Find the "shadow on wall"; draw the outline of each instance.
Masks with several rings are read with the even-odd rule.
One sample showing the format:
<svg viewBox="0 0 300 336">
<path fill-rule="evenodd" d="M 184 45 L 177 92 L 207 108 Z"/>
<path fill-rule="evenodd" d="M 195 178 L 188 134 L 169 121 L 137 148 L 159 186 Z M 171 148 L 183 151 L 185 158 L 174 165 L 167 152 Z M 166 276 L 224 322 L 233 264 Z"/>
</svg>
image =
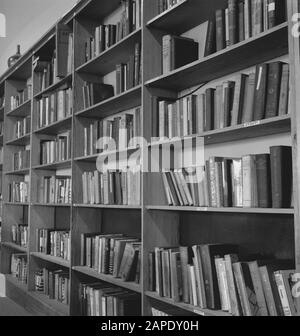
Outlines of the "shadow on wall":
<svg viewBox="0 0 300 336">
<path fill-rule="evenodd" d="M 5 276 L 1 274 L 0 275 L 0 297 L 5 297 L 6 292 L 5 285 Z"/>
</svg>

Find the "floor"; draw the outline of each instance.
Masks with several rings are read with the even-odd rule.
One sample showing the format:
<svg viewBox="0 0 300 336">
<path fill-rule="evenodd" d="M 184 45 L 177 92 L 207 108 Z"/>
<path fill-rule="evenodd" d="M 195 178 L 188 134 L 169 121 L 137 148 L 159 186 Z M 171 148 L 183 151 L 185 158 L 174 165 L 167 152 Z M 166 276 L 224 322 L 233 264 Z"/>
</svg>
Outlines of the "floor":
<svg viewBox="0 0 300 336">
<path fill-rule="evenodd" d="M 0 298 L 0 316 L 31 316 L 31 314 L 30 314 L 21 307 L 9 299 L 7 298 Z"/>
</svg>

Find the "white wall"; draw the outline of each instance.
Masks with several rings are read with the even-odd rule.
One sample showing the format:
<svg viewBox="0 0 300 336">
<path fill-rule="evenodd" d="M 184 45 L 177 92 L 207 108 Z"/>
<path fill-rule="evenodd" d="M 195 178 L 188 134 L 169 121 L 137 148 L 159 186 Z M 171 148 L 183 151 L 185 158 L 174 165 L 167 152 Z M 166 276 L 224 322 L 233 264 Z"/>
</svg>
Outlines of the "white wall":
<svg viewBox="0 0 300 336">
<path fill-rule="evenodd" d="M 6 17 L 7 26 L 6 32 L 7 38 L 0 38 L 0 77 L 7 69 L 7 59 L 16 52 L 16 46 L 20 44 L 22 53 L 26 52 L 56 21 L 72 8 L 77 2 L 77 0 L 0 0 L 0 13 L 3 13 Z"/>
</svg>

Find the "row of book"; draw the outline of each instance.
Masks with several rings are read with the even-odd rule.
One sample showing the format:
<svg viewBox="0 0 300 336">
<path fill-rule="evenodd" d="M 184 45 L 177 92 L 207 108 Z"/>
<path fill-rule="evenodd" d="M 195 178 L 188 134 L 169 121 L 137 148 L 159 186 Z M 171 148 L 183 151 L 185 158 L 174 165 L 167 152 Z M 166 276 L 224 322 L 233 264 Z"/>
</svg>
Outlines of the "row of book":
<svg viewBox="0 0 300 336">
<path fill-rule="evenodd" d="M 209 21 L 207 35 L 205 50 L 205 56 L 206 56 L 231 46 L 239 42 L 246 40 L 272 28 L 286 21 L 287 14 L 286 5 L 286 0 L 228 0 L 228 5 L 226 9 L 222 8 L 217 10 L 214 18 Z"/>
<path fill-rule="evenodd" d="M 156 292 L 159 296 L 173 299 L 176 302 L 181 302 L 205 309 L 222 310 L 236 316 L 292 316 L 297 314 L 297 298 L 292 296 L 292 286 L 297 283 L 294 269 L 294 262 L 290 260 L 258 260 L 251 258 L 245 261 L 240 259 L 238 255 L 239 246 L 228 244 L 203 244 L 190 247 L 166 248 L 157 248 L 149 254 L 149 282 L 150 290 Z"/>
<path fill-rule="evenodd" d="M 85 44 L 85 48 L 86 52 L 85 62 L 86 62 L 96 57 L 134 31 L 141 27 L 141 0 L 127 0 L 123 2 L 123 10 L 121 16 L 121 20 L 115 24 L 108 24 L 104 25 L 102 24 L 96 27 L 94 33 Z"/>
<path fill-rule="evenodd" d="M 57 81 L 57 63 L 56 50 L 54 50 L 51 59 L 44 60 L 39 57 L 36 58 L 33 63 L 33 67 L 35 74 L 36 79 L 35 86 L 36 93 L 43 91 L 53 84 Z"/>
<path fill-rule="evenodd" d="M 45 127 L 68 117 L 72 115 L 73 111 L 73 97 L 72 88 L 66 88 L 57 91 L 36 101 L 37 128 Z"/>
<path fill-rule="evenodd" d="M 82 186 L 83 204 L 122 205 L 137 206 L 141 204 L 141 173 L 138 166 L 134 172 L 131 168 L 126 171 L 108 171 L 100 172 L 97 170 L 93 172 L 84 172 L 82 176 Z"/>
<path fill-rule="evenodd" d="M 11 111 L 15 109 L 24 103 L 31 99 L 32 93 L 32 84 L 31 79 L 32 78 L 28 79 L 26 85 L 23 89 L 19 89 L 15 95 L 11 96 L 10 101 L 10 109 Z"/>
<path fill-rule="evenodd" d="M 184 1 L 185 0 L 156 0 L 157 4 L 157 10 L 158 14 L 160 14 L 168 10 L 178 4 Z"/>
<path fill-rule="evenodd" d="M 72 193 L 71 179 L 69 176 L 45 176 L 39 180 L 38 185 L 38 203 L 43 204 L 70 204 L 71 202 Z"/>
<path fill-rule="evenodd" d="M 123 150 L 129 147 L 130 140 L 141 136 L 141 108 L 137 106 L 137 108 L 127 111 L 116 117 L 111 118 L 107 118 L 103 120 L 96 120 L 91 122 L 86 126 L 84 128 L 84 156 L 88 156 L 96 154 L 101 152 L 100 149 L 97 149 L 97 143 L 99 139 L 106 138 L 112 138 L 115 142 L 115 149 Z M 107 146 L 103 146 L 104 151 Z"/>
<path fill-rule="evenodd" d="M 59 135 L 53 138 L 53 140 L 45 140 L 41 141 L 40 146 L 40 164 L 43 165 L 48 164 L 65 161 L 71 159 L 71 131 L 67 131 L 64 135 Z"/>
<path fill-rule="evenodd" d="M 111 85 L 94 82 L 85 82 L 82 88 L 83 105 L 84 109 L 86 109 L 114 96 L 114 87 Z"/>
<path fill-rule="evenodd" d="M 30 150 L 26 149 L 13 153 L 13 163 L 12 161 L 13 166 L 13 170 L 16 171 L 25 169 L 29 169 L 30 165 Z"/>
<path fill-rule="evenodd" d="M 11 275 L 23 284 L 27 284 L 28 274 L 28 269 L 27 254 L 23 253 L 21 254 L 12 254 L 11 257 Z"/>
<path fill-rule="evenodd" d="M 109 284 L 99 283 L 89 284 L 81 283 L 79 286 L 79 293 L 80 311 L 82 316 L 109 316 L 113 317 L 124 316 L 140 316 L 141 308 L 141 300 L 140 295 L 136 294 L 117 287 L 113 287 Z"/>
<path fill-rule="evenodd" d="M 117 95 L 141 84 L 141 43 L 135 43 L 134 53 L 129 56 L 129 60 L 127 63 L 117 64 L 116 67 L 116 93 Z"/>
<path fill-rule="evenodd" d="M 19 225 L 13 225 L 11 230 L 12 234 L 12 242 L 17 245 L 24 247 L 28 247 L 29 236 L 29 232 L 28 225 L 21 224 Z"/>
<path fill-rule="evenodd" d="M 199 43 L 190 38 L 168 34 L 162 37 L 162 73 L 165 74 L 186 65 L 199 59 Z"/>
<path fill-rule="evenodd" d="M 18 139 L 24 136 L 29 134 L 31 130 L 31 118 L 32 117 L 29 116 L 25 117 L 16 121 L 14 125 L 14 134 L 16 139 Z"/>
<path fill-rule="evenodd" d="M 29 183 L 27 182 L 13 182 L 8 185 L 9 192 L 9 202 L 16 203 L 27 203 L 29 198 L 28 199 L 29 193 Z"/>
<path fill-rule="evenodd" d="M 281 62 L 274 62 L 257 65 L 256 72 L 248 75 L 244 74 L 237 75 L 233 80 L 227 81 L 219 85 L 215 88 L 207 88 L 204 93 L 197 95 L 191 95 L 175 101 L 169 100 L 160 100 L 156 97 L 153 97 L 152 122 L 153 128 L 152 132 L 154 137 L 167 138 L 182 137 L 196 134 L 200 134 L 204 132 L 223 128 L 284 115 L 288 114 L 289 92 L 289 65 Z"/>
<path fill-rule="evenodd" d="M 140 283 L 141 253 L 141 243 L 139 239 L 130 237 L 126 237 L 122 234 L 103 235 L 93 233 L 89 234 L 82 234 L 81 239 L 81 265 L 86 266 L 95 270 L 99 273 L 110 275 L 116 278 L 120 278 L 127 282 L 133 282 Z"/>
<path fill-rule="evenodd" d="M 248 155 L 241 158 L 236 158 L 212 157 L 207 161 L 205 166 L 194 169 L 178 169 L 162 172 L 162 179 L 167 200 L 169 205 L 182 206 L 226 207 L 265 208 L 293 208 L 292 168 L 292 148 L 287 146 L 275 146 L 270 148 L 270 154 Z"/>
<path fill-rule="evenodd" d="M 36 271 L 34 277 L 35 291 L 43 294 L 49 297 L 51 300 L 55 300 L 66 305 L 70 304 L 70 285 L 69 272 L 61 270 L 51 271 L 45 268 Z"/>
<path fill-rule="evenodd" d="M 65 260 L 70 261 L 71 248 L 70 233 L 71 232 L 63 230 L 57 231 L 59 230 L 45 229 L 37 229 L 36 235 L 37 247 L 38 252 L 57 257 L 61 258 Z"/>
</svg>

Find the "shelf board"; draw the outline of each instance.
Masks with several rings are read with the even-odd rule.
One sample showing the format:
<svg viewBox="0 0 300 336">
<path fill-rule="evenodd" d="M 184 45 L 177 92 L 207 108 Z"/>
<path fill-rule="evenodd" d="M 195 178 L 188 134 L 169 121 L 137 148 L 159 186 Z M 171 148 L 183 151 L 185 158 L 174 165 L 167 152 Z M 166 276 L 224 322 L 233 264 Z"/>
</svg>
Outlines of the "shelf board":
<svg viewBox="0 0 300 336">
<path fill-rule="evenodd" d="M 205 316 L 216 316 L 231 317 L 232 315 L 226 312 L 220 311 L 215 310 L 203 309 L 199 307 L 196 307 L 192 305 L 180 302 L 174 302 L 172 299 L 161 297 L 156 293 L 147 291 L 145 294 L 148 297 L 162 302 L 180 309 L 191 312 L 198 315 Z"/>
<path fill-rule="evenodd" d="M 228 142 L 248 139 L 271 135 L 276 134 L 287 133 L 291 131 L 291 119 L 290 115 L 281 116 L 257 121 L 255 121 L 239 125 L 216 130 L 205 132 L 201 134 L 185 137 L 172 139 L 164 141 L 159 141 L 151 143 L 147 146 L 152 147 L 167 144 L 174 144 L 183 141 L 188 140 L 192 140 L 199 137 L 204 137 L 204 145 L 209 145 Z"/>
<path fill-rule="evenodd" d="M 83 110 L 76 113 L 76 116 L 90 118 L 105 118 L 119 112 L 127 110 L 141 105 L 141 90 L 142 86 L 140 85 L 133 88 L 118 95 L 112 97 L 93 106 Z"/>
<path fill-rule="evenodd" d="M 243 41 L 225 49 L 184 66 L 169 73 L 157 77 L 146 82 L 146 85 L 150 87 L 179 91 L 207 82 L 211 81 L 255 65 L 262 62 L 265 62 L 288 53 L 288 24 L 284 23 L 247 40 Z"/>
<path fill-rule="evenodd" d="M 59 265 L 66 268 L 70 268 L 70 262 L 65 260 L 64 259 L 41 253 L 35 252 L 31 252 L 30 255 L 37 258 L 41 259 L 45 261 Z"/>
<path fill-rule="evenodd" d="M 30 132 L 29 134 L 27 134 L 17 139 L 14 139 L 7 142 L 6 145 L 11 146 L 27 146 L 30 142 L 31 136 Z"/>
<path fill-rule="evenodd" d="M 140 42 L 141 38 L 141 29 L 138 29 L 127 36 L 106 50 L 96 57 L 77 68 L 77 72 L 91 73 L 95 73 L 100 76 L 104 76 L 109 73 L 113 72 L 116 68 L 116 64 L 126 63 L 130 54 L 134 53 L 134 49 L 135 43 Z"/>
<path fill-rule="evenodd" d="M 50 164 L 46 164 L 33 167 L 33 169 L 38 170 L 53 170 L 64 169 L 71 168 L 71 160 L 65 160 L 67 161 L 58 162 Z"/>
<path fill-rule="evenodd" d="M 8 248 L 19 251 L 25 253 L 29 252 L 28 251 L 28 248 L 26 247 L 21 246 L 11 242 L 3 242 L 1 243 L 0 244 L 3 246 L 7 248 Z"/>
<path fill-rule="evenodd" d="M 15 278 L 10 274 L 6 274 L 5 277 L 7 281 L 8 281 L 16 287 L 22 290 L 23 291 L 27 292 L 29 293 L 27 289 L 27 284 L 22 283 L 22 282 Z"/>
<path fill-rule="evenodd" d="M 177 206 L 147 206 L 146 209 L 152 211 L 171 211 L 188 212 L 192 212 L 215 213 L 237 213 L 260 214 L 268 214 L 289 215 L 294 215 L 294 209 L 289 209 L 257 208 L 219 208 L 205 207 Z"/>
<path fill-rule="evenodd" d="M 29 203 L 27 202 L 4 202 L 5 205 L 12 206 L 29 206 Z"/>
<path fill-rule="evenodd" d="M 98 158 L 111 156 L 116 155 L 116 157 L 120 156 L 120 154 L 127 152 L 127 154 L 131 154 L 136 151 L 140 149 L 136 147 L 134 148 L 128 148 L 120 150 L 110 151 L 106 151 L 101 153 L 95 154 L 88 156 L 84 156 L 76 158 L 75 157 L 75 161 L 80 162 L 96 162 Z"/>
<path fill-rule="evenodd" d="M 6 175 L 17 175 L 21 176 L 25 175 L 29 175 L 30 171 L 30 170 L 31 169 L 27 168 L 25 169 L 14 171 L 5 172 Z"/>
<path fill-rule="evenodd" d="M 7 116 L 12 117 L 25 117 L 29 115 L 30 115 L 31 111 L 31 100 L 28 100 L 13 110 L 7 113 Z"/>
<path fill-rule="evenodd" d="M 80 208 L 103 209 L 111 209 L 130 210 L 141 210 L 142 208 L 141 206 L 135 205 L 109 205 L 85 204 L 74 204 L 74 208 Z"/>
<path fill-rule="evenodd" d="M 73 77 L 72 73 L 70 74 L 69 74 L 65 77 L 59 80 L 45 89 L 38 93 L 34 95 L 34 99 L 38 99 L 43 97 L 43 96 L 48 94 L 59 88 L 64 85 L 64 84 L 69 83 L 72 81 L 72 77 Z"/>
<path fill-rule="evenodd" d="M 69 116 L 61 120 L 55 122 L 51 124 L 38 129 L 33 132 L 33 133 L 37 134 L 56 135 L 60 133 L 65 131 L 70 130 L 70 129 L 72 125 L 72 116 Z"/>
<path fill-rule="evenodd" d="M 71 204 L 62 204 L 46 203 L 32 203 L 32 206 L 41 207 L 55 207 L 70 208 L 71 206 Z"/>
<path fill-rule="evenodd" d="M 110 275 L 101 274 L 94 270 L 88 267 L 87 267 L 80 266 L 76 267 L 71 268 L 77 272 L 78 272 L 86 275 L 114 285 L 139 293 L 141 293 L 141 286 L 138 284 L 131 282 L 125 282 L 122 280 L 114 277 Z"/>
</svg>

